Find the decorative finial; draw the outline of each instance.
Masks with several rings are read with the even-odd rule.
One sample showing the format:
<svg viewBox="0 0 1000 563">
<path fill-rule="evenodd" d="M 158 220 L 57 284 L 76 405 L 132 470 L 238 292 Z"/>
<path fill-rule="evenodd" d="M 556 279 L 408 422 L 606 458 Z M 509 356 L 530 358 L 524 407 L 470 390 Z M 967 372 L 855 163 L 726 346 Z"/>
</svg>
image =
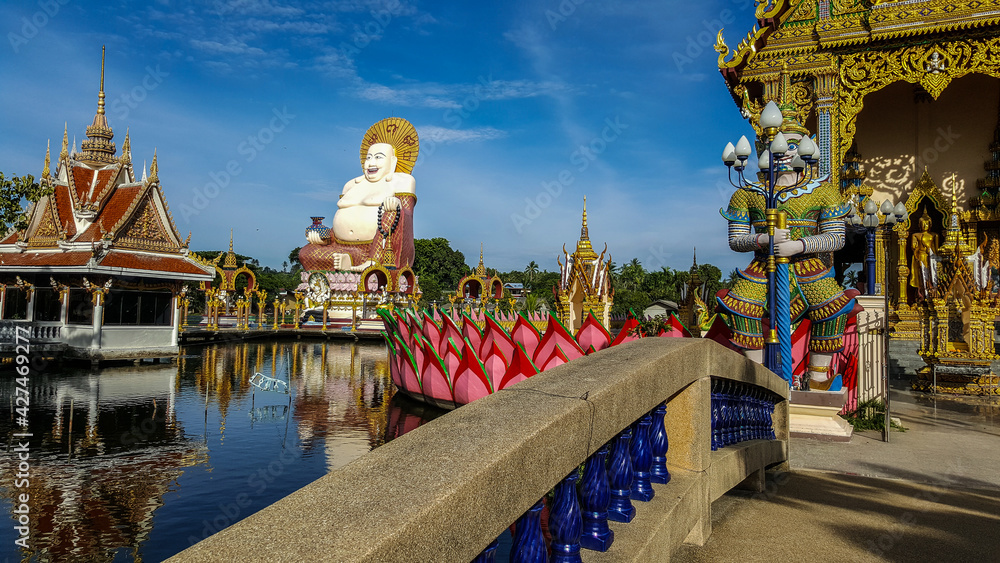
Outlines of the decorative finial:
<svg viewBox="0 0 1000 563">
<path fill-rule="evenodd" d="M 60 156 L 60 161 L 67 159 L 69 154 L 68 151 L 68 124 L 64 123 L 64 134 Z"/>
<path fill-rule="evenodd" d="M 150 175 L 149 180 L 152 184 L 152 182 L 158 182 L 158 169 L 156 149 L 154 147 L 154 156 L 151 163 L 150 168 Z"/>
<path fill-rule="evenodd" d="M 231 227 L 230 239 L 229 248 L 229 252 L 232 253 L 234 252 L 233 237 L 233 230 Z"/>
<path fill-rule="evenodd" d="M 70 154 L 75 156 L 78 153 L 77 148 L 77 140 L 75 135 L 73 141 L 73 142 Z"/>
<path fill-rule="evenodd" d="M 144 184 L 147 180 L 147 168 L 146 161 L 144 161 L 142 169 L 142 178 L 141 180 Z"/>
<path fill-rule="evenodd" d="M 44 164 L 42 175 L 43 178 L 50 176 L 50 141 L 47 141 L 47 146 Z"/>
<path fill-rule="evenodd" d="M 131 155 L 130 142 L 129 129 L 127 128 L 126 134 L 122 149 L 122 154 L 120 158 L 120 162 L 124 165 L 131 165 Z"/>
<path fill-rule="evenodd" d="M 696 247 L 693 247 L 693 266 L 696 270 L 697 268 L 697 264 Z"/>
<path fill-rule="evenodd" d="M 102 54 L 101 77 L 100 84 L 98 108 L 97 113 L 100 115 L 105 115 L 105 109 L 104 76 L 105 68 L 105 53 L 106 47 L 102 45 Z"/>
<path fill-rule="evenodd" d="M 486 269 L 484 263 L 483 244 L 481 241 L 481 247 L 480 258 L 479 263 L 476 269 L 476 273 L 478 276 L 485 277 L 486 273 Z"/>
<path fill-rule="evenodd" d="M 581 236 L 581 240 L 589 240 L 589 235 L 587 219 L 586 196 L 584 194 L 584 202 L 582 220 Z"/>
</svg>

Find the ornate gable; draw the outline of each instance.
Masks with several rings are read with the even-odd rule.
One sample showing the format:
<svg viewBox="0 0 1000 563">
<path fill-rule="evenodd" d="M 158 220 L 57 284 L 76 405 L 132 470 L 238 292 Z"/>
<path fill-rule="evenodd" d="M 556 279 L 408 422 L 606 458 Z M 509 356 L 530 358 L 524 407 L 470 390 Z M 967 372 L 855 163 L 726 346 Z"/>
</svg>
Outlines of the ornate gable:
<svg viewBox="0 0 1000 563">
<path fill-rule="evenodd" d="M 56 246 L 61 232 L 50 201 L 47 197 L 40 209 L 40 217 L 37 224 L 27 237 L 29 247 L 47 247 Z"/>
<path fill-rule="evenodd" d="M 170 229 L 166 227 L 168 221 L 156 200 L 156 190 L 148 190 L 139 203 L 125 220 L 122 227 L 115 229 L 119 236 L 113 241 L 113 247 L 165 252 L 179 252 L 180 248 Z"/>
</svg>

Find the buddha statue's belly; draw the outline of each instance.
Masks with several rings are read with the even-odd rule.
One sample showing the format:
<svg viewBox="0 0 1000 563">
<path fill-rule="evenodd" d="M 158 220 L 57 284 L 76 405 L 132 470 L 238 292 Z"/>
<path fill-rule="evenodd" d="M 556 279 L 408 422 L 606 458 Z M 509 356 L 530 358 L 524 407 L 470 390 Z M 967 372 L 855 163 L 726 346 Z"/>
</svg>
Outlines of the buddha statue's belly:
<svg viewBox="0 0 1000 563">
<path fill-rule="evenodd" d="M 333 231 L 336 238 L 341 241 L 352 242 L 370 241 L 374 239 L 378 228 L 378 207 L 360 205 L 338 209 L 333 220 Z"/>
</svg>

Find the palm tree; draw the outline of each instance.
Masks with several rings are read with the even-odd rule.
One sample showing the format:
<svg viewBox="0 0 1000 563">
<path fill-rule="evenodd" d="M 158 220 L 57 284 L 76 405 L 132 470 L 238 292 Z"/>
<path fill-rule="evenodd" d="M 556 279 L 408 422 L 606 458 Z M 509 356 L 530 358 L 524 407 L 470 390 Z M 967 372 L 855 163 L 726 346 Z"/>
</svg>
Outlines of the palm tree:
<svg viewBox="0 0 1000 563">
<path fill-rule="evenodd" d="M 859 281 L 858 270 L 850 270 L 845 273 L 844 278 L 844 286 L 851 288 L 855 287 Z"/>
<path fill-rule="evenodd" d="M 538 264 L 533 260 L 527 265 L 524 271 L 525 276 L 529 286 L 531 286 L 535 276 L 539 270 Z"/>
<path fill-rule="evenodd" d="M 525 296 L 522 307 L 522 310 L 529 313 L 537 313 L 541 300 L 536 293 L 530 293 Z"/>
<path fill-rule="evenodd" d="M 740 278 L 740 274 L 739 269 L 735 268 L 730 271 L 727 281 L 725 283 L 725 287 L 732 288 L 735 284 Z"/>
</svg>

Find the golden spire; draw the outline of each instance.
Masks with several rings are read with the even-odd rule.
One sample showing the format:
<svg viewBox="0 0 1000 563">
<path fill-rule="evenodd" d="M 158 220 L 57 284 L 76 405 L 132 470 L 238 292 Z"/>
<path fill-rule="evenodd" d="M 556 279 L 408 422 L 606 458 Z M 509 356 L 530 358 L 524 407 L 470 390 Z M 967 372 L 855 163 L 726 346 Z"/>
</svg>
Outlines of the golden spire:
<svg viewBox="0 0 1000 563">
<path fill-rule="evenodd" d="M 118 161 L 115 157 L 116 147 L 112 141 L 114 134 L 107 122 L 105 113 L 104 72 L 105 48 L 102 46 L 102 55 L 101 76 L 99 94 L 98 108 L 91 126 L 87 127 L 86 132 L 87 139 L 81 143 L 82 154 L 80 161 L 95 165 L 102 165 L 113 164 Z"/>
<path fill-rule="evenodd" d="M 106 47 L 102 45 L 102 54 L 101 73 L 98 108 L 97 112 L 100 116 L 105 114 L 105 99 L 104 84 L 105 62 L 105 55 Z"/>
<path fill-rule="evenodd" d="M 50 141 L 47 141 L 47 146 L 44 164 L 42 175 L 43 178 L 50 176 Z"/>
<path fill-rule="evenodd" d="M 483 278 L 486 274 L 486 269 L 484 264 L 483 243 L 481 243 L 481 247 L 480 258 L 479 263 L 476 269 L 476 275 Z"/>
<path fill-rule="evenodd" d="M 150 167 L 149 182 L 151 183 L 158 182 L 158 169 L 156 149 L 154 147 L 154 155 Z"/>
<path fill-rule="evenodd" d="M 121 156 L 119 160 L 124 165 L 131 165 L 131 149 L 130 144 L 129 129 L 127 128 L 125 139 L 123 143 L 122 152 Z"/>
<path fill-rule="evenodd" d="M 582 219 L 581 237 L 577 245 L 577 249 L 575 253 L 576 259 L 589 260 L 593 260 L 597 258 L 597 253 L 593 250 L 591 242 L 589 238 L 588 223 L 586 205 L 586 196 L 584 196 L 584 203 Z"/>
<path fill-rule="evenodd" d="M 233 237 L 233 230 L 231 227 L 231 233 L 229 247 L 229 252 L 232 253 L 234 252 Z"/>
<path fill-rule="evenodd" d="M 64 122 L 64 134 L 60 156 L 60 161 L 67 159 L 69 155 L 68 148 L 68 124 Z"/>
</svg>

